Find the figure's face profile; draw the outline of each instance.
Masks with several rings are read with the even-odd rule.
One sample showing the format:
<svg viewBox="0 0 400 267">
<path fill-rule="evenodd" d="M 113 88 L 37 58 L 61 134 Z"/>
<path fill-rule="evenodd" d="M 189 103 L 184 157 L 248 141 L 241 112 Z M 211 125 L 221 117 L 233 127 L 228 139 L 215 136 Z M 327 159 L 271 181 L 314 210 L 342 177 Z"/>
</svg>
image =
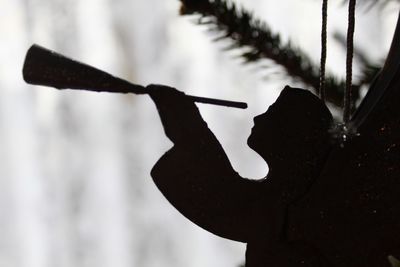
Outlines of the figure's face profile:
<svg viewBox="0 0 400 267">
<path fill-rule="evenodd" d="M 296 151 L 296 156 L 302 153 L 302 150 L 310 151 L 311 147 L 313 149 L 324 143 L 329 144 L 329 136 L 328 131 L 332 121 L 332 117 L 329 111 L 320 99 L 309 92 L 305 90 L 286 87 L 282 92 L 274 104 L 271 105 L 265 113 L 259 115 L 254 118 L 254 126 L 248 139 L 248 145 L 269 163 L 278 157 L 283 159 L 293 157 L 294 153 L 288 151 Z"/>
<path fill-rule="evenodd" d="M 259 154 L 264 158 L 266 158 L 268 153 L 273 153 L 274 147 L 274 143 L 279 142 L 280 136 L 279 125 L 279 121 L 276 115 L 273 111 L 275 105 L 271 105 L 266 112 L 259 115 L 254 118 L 254 125 L 252 129 L 251 128 L 251 133 L 248 139 L 248 144 L 250 148 L 251 148 Z"/>
</svg>

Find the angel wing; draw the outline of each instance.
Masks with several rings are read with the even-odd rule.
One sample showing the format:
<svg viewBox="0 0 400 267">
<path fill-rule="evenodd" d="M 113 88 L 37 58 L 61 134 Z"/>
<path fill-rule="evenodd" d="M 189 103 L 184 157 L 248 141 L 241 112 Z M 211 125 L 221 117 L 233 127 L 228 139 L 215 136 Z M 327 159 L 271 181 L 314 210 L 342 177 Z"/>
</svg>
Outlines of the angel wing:
<svg viewBox="0 0 400 267">
<path fill-rule="evenodd" d="M 342 147 L 334 147 L 319 178 L 304 198 L 293 204 L 289 209 L 288 224 L 288 239 L 292 241 L 302 240 L 314 247 L 321 253 L 329 266 L 367 266 L 376 267 L 389 266 L 388 255 L 400 258 L 400 98 L 400 19 L 399 19 L 389 54 L 384 67 L 380 74 L 371 87 L 365 99 L 356 112 L 351 121 L 350 127 L 358 132 L 359 136 L 354 137 Z"/>
</svg>

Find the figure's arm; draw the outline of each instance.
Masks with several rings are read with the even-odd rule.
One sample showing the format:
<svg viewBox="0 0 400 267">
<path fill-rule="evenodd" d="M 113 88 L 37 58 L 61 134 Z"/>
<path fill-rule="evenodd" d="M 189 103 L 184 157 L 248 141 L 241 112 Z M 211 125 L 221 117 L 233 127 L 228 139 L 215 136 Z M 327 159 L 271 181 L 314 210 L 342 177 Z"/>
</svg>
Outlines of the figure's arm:
<svg viewBox="0 0 400 267">
<path fill-rule="evenodd" d="M 166 135 L 174 143 L 174 147 L 161 158 L 152 170 L 152 176 L 159 189 L 174 206 L 189 219 L 203 228 L 225 238 L 246 242 L 253 222 L 253 211 L 261 204 L 261 183 L 241 178 L 233 169 L 221 145 L 207 126 L 194 103 L 185 97 L 183 93 L 169 87 L 153 85 L 149 86 L 150 94 L 156 105 L 162 121 Z"/>
<path fill-rule="evenodd" d="M 182 92 L 170 87 L 159 85 L 150 85 L 146 88 L 149 92 L 149 94 L 156 105 L 166 136 L 176 145 L 180 145 L 184 143 L 190 143 L 194 145 L 193 138 L 198 137 L 205 137 L 209 138 L 212 134 L 209 130 L 206 123 L 202 118 L 195 104 Z"/>
</svg>

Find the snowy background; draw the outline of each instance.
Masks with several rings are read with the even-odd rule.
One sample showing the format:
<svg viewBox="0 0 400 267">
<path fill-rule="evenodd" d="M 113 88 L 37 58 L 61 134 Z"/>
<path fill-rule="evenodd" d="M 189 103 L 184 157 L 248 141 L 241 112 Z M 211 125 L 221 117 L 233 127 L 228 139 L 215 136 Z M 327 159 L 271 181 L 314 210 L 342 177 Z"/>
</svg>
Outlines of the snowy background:
<svg viewBox="0 0 400 267">
<path fill-rule="evenodd" d="M 149 172 L 156 161 L 171 145 L 164 135 L 154 106 L 147 96 L 99 94 L 73 91 L 58 91 L 53 89 L 26 85 L 22 79 L 21 71 L 25 53 L 31 44 L 36 43 L 140 84 L 159 83 L 176 87 L 190 94 L 243 101 L 250 105 L 247 111 L 200 105 L 201 112 L 225 148 L 235 168 L 245 177 L 263 178 L 269 167 L 245 145 L 255 115 L 265 111 L 286 83 L 294 85 L 290 80 L 268 74 L 268 70 L 255 66 L 243 66 L 234 51 L 227 53 L 221 51 L 228 43 L 213 43 L 211 34 L 203 27 L 195 26 L 191 18 L 178 17 L 179 1 L 172 0 L 0 0 L 0 244 L 0 267 L 226 267 L 236 267 L 244 261 L 245 245 L 216 237 L 192 224 L 169 205 L 153 184 Z M 245 0 L 239 2 L 270 24 L 273 29 L 305 49 L 315 61 L 319 63 L 320 45 L 320 1 L 312 0 Z M 388 49 L 397 17 L 398 6 L 389 6 L 383 11 L 360 11 L 357 22 L 356 43 L 374 60 L 380 59 Z M 347 22 L 346 7 L 341 1 L 331 1 L 329 25 L 330 32 L 338 31 L 345 32 Z M 344 74 L 345 50 L 331 38 L 329 43 L 328 69 L 340 76 Z"/>
</svg>

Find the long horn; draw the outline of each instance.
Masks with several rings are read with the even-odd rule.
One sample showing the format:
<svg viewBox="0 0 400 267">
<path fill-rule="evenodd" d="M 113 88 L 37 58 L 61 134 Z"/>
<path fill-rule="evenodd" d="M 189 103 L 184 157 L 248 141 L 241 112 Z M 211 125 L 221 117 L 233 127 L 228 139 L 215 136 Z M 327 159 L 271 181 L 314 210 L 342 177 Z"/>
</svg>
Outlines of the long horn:
<svg viewBox="0 0 400 267">
<path fill-rule="evenodd" d="M 23 68 L 23 77 L 26 82 L 30 84 L 48 86 L 60 89 L 74 89 L 101 92 L 126 93 L 144 94 L 148 93 L 144 86 L 134 84 L 88 65 L 79 62 L 66 57 L 60 54 L 37 45 L 32 45 L 28 51 L 25 60 Z M 246 109 L 247 103 L 192 96 L 188 95 L 193 101 L 202 103 L 218 105 Z"/>
</svg>

